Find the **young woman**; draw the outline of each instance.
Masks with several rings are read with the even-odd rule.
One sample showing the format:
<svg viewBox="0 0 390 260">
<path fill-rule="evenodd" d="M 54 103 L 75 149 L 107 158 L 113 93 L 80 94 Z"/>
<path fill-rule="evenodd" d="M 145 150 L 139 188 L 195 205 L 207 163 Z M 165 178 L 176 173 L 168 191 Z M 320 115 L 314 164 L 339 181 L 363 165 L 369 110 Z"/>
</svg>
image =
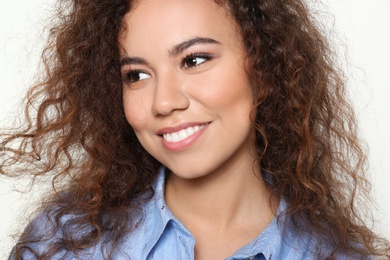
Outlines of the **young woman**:
<svg viewBox="0 0 390 260">
<path fill-rule="evenodd" d="M 4 174 L 15 175 L 15 165 L 23 165 L 24 173 L 36 176 L 52 176 L 54 192 L 33 222 L 28 226 L 11 254 L 11 259 L 361 259 L 389 256 L 389 243 L 372 233 L 364 224 L 356 203 L 368 199 L 367 182 L 364 177 L 365 157 L 356 134 L 356 123 L 352 109 L 346 99 L 342 77 L 333 63 L 332 51 L 310 16 L 305 5 L 299 0 L 218 1 L 210 0 L 63 1 L 58 2 L 60 23 L 51 30 L 50 40 L 43 56 L 46 68 L 46 79 L 29 91 L 27 111 L 28 125 L 23 131 L 3 137 L 4 157 L 1 169 Z"/>
</svg>

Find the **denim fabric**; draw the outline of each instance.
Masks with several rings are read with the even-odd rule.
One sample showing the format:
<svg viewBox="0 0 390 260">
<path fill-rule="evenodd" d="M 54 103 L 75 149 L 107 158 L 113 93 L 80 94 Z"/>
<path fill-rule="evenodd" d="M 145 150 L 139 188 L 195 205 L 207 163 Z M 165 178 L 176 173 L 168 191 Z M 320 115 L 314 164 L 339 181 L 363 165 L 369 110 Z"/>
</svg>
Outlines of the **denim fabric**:
<svg viewBox="0 0 390 260">
<path fill-rule="evenodd" d="M 164 199 L 164 191 L 165 169 L 161 167 L 154 187 L 155 191 L 155 195 L 149 202 L 144 205 L 144 213 L 142 218 L 134 231 L 123 238 L 112 259 L 132 259 L 136 260 L 151 259 L 159 260 L 163 259 L 174 260 L 186 260 L 194 259 L 194 251 L 195 239 L 179 220 L 173 215 L 167 206 Z M 318 246 L 309 235 L 305 236 L 296 234 L 282 223 L 287 223 L 282 215 L 278 222 L 275 218 L 264 231 L 256 237 L 253 241 L 239 249 L 235 254 L 227 258 L 229 260 L 247 259 L 258 260 L 272 260 L 287 259 L 291 260 L 300 259 L 319 259 L 312 253 L 327 249 L 325 248 L 318 248 Z M 80 253 L 77 257 L 68 252 L 60 251 L 53 259 L 103 259 L 102 246 L 99 244 L 93 248 L 88 249 Z M 40 252 L 47 247 L 43 244 L 29 245 Z M 286 202 L 281 200 L 278 211 L 279 215 L 286 207 Z M 35 222 L 44 231 L 44 221 L 40 220 Z M 36 259 L 31 255 L 27 253 L 23 256 L 23 259 Z M 337 259 L 345 259 L 341 257 Z"/>
</svg>

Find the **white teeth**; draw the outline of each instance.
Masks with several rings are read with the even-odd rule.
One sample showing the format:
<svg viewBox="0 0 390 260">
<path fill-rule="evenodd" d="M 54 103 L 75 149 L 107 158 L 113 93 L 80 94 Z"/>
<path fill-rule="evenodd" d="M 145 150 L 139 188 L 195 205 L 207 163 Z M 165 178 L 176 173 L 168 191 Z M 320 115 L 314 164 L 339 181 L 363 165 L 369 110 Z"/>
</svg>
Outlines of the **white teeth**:
<svg viewBox="0 0 390 260">
<path fill-rule="evenodd" d="M 163 135 L 164 140 L 168 142 L 179 142 L 187 138 L 200 130 L 206 126 L 206 124 L 203 124 L 203 125 L 191 127 L 186 128 L 174 133 L 170 133 L 164 134 Z"/>
<path fill-rule="evenodd" d="M 179 130 L 178 136 L 179 134 L 179 139 L 183 140 L 184 139 L 188 137 L 188 135 L 186 131 L 187 130 L 181 130 L 180 132 Z"/>
<path fill-rule="evenodd" d="M 170 136 L 172 136 L 172 142 L 178 142 L 179 141 L 179 137 L 177 133 L 174 133 Z"/>
</svg>

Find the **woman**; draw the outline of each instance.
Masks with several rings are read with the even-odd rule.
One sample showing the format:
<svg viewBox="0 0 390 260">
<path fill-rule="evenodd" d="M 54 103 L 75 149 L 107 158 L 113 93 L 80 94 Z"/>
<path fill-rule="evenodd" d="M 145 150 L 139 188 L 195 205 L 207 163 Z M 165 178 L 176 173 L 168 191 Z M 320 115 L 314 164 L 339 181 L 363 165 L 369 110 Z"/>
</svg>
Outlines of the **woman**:
<svg viewBox="0 0 390 260">
<path fill-rule="evenodd" d="M 384 257 L 389 256 L 389 243 L 372 233 L 362 222 L 356 202 L 368 199 L 367 183 L 364 178 L 365 158 L 357 137 L 354 114 L 345 97 L 342 76 L 334 67 L 331 50 L 310 17 L 304 4 L 298 0 L 246 1 L 177 0 L 97 1 L 59 1 L 61 22 L 51 30 L 50 40 L 43 56 L 47 74 L 44 81 L 29 91 L 27 112 L 29 125 L 24 131 L 4 138 L 5 159 L 1 171 L 12 176 L 10 166 L 23 165 L 27 174 L 53 176 L 54 195 L 48 198 L 40 214 L 25 231 L 10 257 L 18 259 L 317 259 L 365 259 L 373 256 Z M 31 107 L 38 107 L 36 115 L 31 112 Z"/>
</svg>

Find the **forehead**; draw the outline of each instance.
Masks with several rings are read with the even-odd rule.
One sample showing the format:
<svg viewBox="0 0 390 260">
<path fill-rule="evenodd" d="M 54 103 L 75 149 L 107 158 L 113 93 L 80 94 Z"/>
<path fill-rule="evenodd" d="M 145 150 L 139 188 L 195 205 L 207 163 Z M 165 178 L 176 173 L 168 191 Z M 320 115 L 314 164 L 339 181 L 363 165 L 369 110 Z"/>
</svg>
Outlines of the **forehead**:
<svg viewBox="0 0 390 260">
<path fill-rule="evenodd" d="M 127 48 L 133 49 L 140 45 L 153 45 L 156 47 L 163 44 L 168 45 L 173 45 L 185 39 L 196 37 L 202 37 L 221 38 L 232 38 L 238 35 L 235 24 L 229 12 L 221 5 L 212 0 L 139 0 L 134 5 L 132 9 L 124 18 L 124 29 L 119 37 L 122 47 L 124 42 Z"/>
<path fill-rule="evenodd" d="M 170 17 L 184 13 L 190 12 L 194 16 L 204 13 L 208 11 L 212 13 L 219 12 L 224 5 L 222 5 L 222 1 L 218 0 L 135 0 L 129 13 L 130 16 L 133 13 L 143 13 L 142 18 L 148 19 L 151 18 L 151 13 L 155 13 L 155 11 L 163 17 Z M 149 15 L 144 15 L 147 13 Z"/>
</svg>

